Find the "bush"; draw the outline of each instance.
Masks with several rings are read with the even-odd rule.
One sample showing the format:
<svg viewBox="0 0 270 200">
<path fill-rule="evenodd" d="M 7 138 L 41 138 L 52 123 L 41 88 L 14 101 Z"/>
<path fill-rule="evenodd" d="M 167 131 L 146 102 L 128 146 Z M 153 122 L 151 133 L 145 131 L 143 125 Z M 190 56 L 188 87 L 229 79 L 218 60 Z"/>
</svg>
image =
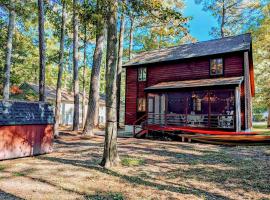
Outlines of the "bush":
<svg viewBox="0 0 270 200">
<path fill-rule="evenodd" d="M 257 122 L 261 122 L 265 121 L 265 119 L 263 115 L 264 114 L 254 114 L 253 117 L 253 121 Z"/>
</svg>

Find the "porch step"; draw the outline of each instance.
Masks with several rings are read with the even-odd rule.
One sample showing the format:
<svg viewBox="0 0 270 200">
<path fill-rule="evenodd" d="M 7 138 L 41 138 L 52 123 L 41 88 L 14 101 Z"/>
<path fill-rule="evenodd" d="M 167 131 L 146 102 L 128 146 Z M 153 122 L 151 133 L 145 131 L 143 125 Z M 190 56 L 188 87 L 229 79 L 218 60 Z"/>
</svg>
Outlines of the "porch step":
<svg viewBox="0 0 270 200">
<path fill-rule="evenodd" d="M 144 129 L 140 131 L 133 136 L 136 138 L 143 138 L 147 133 L 148 135 L 148 130 Z"/>
</svg>

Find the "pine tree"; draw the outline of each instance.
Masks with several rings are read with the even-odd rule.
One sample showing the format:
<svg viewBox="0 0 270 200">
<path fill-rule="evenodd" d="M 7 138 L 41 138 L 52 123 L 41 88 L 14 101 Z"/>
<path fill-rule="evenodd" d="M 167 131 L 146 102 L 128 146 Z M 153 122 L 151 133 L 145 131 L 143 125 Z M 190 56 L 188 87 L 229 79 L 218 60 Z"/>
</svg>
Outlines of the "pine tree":
<svg viewBox="0 0 270 200">
<path fill-rule="evenodd" d="M 124 38 L 125 28 L 125 14 L 123 13 L 121 14 L 120 25 L 119 37 L 118 46 L 118 53 L 117 70 L 117 122 L 119 128 L 120 126 L 120 121 L 121 103 L 121 77 L 122 71 L 123 53 Z"/>
<path fill-rule="evenodd" d="M 40 64 L 39 71 L 39 101 L 43 101 L 44 102 L 46 97 L 45 96 L 45 77 L 46 59 L 45 41 L 44 20 L 45 22 L 44 9 L 44 4 L 43 0 L 38 0 L 38 11 L 39 37 L 39 66 Z"/>
<path fill-rule="evenodd" d="M 74 100 L 74 106 L 73 125 L 73 131 L 78 131 L 79 129 L 79 103 L 80 105 L 79 98 L 79 85 L 78 66 L 78 2 L 77 0 L 73 0 L 73 82 Z"/>
<path fill-rule="evenodd" d="M 117 144 L 117 127 L 116 104 L 117 106 L 116 97 L 116 93 L 117 87 L 116 89 L 117 69 L 117 6 L 118 8 L 117 0 L 111 0 L 107 1 L 109 10 L 107 14 L 108 15 L 107 20 L 107 26 L 108 30 L 107 35 L 107 47 L 106 70 L 106 118 L 105 137 L 103 157 L 101 164 L 103 166 L 106 168 L 109 168 L 118 164 L 120 160 L 118 155 Z"/>
<path fill-rule="evenodd" d="M 64 64 L 64 50 L 65 38 L 66 20 L 66 15 L 67 17 L 66 10 L 66 4 L 65 0 L 62 0 L 62 15 L 61 30 L 60 43 L 59 62 L 58 76 L 57 83 L 56 94 L 55 113 L 54 135 L 56 137 L 60 136 L 59 135 L 58 131 L 59 125 L 60 115 L 61 97 L 62 78 L 63 74 Z"/>
<path fill-rule="evenodd" d="M 10 0 L 9 5 L 9 19 L 8 30 L 7 41 L 6 56 L 4 72 L 5 73 L 4 80 L 3 96 L 4 100 L 8 100 L 9 99 L 10 91 L 10 78 L 11 64 L 12 50 L 13 42 L 13 38 L 15 26 L 16 13 L 15 12 L 14 4 L 13 0 Z"/>
<path fill-rule="evenodd" d="M 84 128 L 83 134 L 90 135 L 88 136 L 92 136 L 94 135 L 93 130 L 95 128 L 96 124 L 96 118 L 98 115 L 99 102 L 100 82 L 100 72 L 102 60 L 103 53 L 103 49 L 105 37 L 105 27 L 104 20 L 103 7 L 102 0 L 98 0 L 97 5 L 96 20 L 95 18 L 96 28 L 96 45 L 94 54 L 93 59 L 93 64 L 91 76 L 90 86 L 89 97 L 88 108 L 87 117 Z"/>
</svg>

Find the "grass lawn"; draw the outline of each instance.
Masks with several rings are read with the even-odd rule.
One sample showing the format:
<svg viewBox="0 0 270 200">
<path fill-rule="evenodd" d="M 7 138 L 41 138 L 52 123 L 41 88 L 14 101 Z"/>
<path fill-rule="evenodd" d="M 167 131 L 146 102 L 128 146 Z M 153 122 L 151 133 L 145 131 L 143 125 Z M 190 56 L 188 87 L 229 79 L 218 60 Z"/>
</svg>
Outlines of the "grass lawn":
<svg viewBox="0 0 270 200">
<path fill-rule="evenodd" d="M 83 199 L 104 200 L 109 199 L 113 200 L 132 199 L 144 200 L 158 199 L 270 199 L 270 146 L 250 146 L 230 147 L 193 143 L 185 143 L 169 141 L 142 140 L 131 138 L 122 138 L 118 139 L 119 150 L 123 165 L 110 170 L 106 170 L 98 166 L 102 155 L 103 147 L 103 136 L 98 136 L 92 139 L 83 138 L 67 133 L 55 141 L 54 152 L 50 154 L 33 157 L 4 161 L 0 161 L 0 199 Z"/>
<path fill-rule="evenodd" d="M 266 122 L 264 123 L 256 124 L 256 122 L 253 126 L 253 131 L 259 132 L 265 134 L 269 134 L 270 136 L 270 129 L 267 129 L 267 125 Z"/>
</svg>

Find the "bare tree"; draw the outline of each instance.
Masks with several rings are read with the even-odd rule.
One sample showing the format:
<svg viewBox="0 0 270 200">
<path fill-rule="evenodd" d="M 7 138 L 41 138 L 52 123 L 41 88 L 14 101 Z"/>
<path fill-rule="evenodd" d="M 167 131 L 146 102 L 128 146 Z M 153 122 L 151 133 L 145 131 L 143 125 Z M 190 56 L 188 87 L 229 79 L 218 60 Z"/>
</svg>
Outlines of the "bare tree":
<svg viewBox="0 0 270 200">
<path fill-rule="evenodd" d="M 103 157 L 101 164 L 103 166 L 106 168 L 109 168 L 118 164 L 120 160 L 118 155 L 117 144 L 117 130 L 116 101 L 116 89 L 117 67 L 117 6 L 118 8 L 117 0 L 109 0 L 108 3 L 109 12 L 108 10 L 107 26 L 108 30 L 107 35 L 107 47 L 106 70 L 106 120 L 105 137 Z"/>
<path fill-rule="evenodd" d="M 46 59 L 45 40 L 44 21 L 45 21 L 44 12 L 44 4 L 43 0 L 38 0 L 38 15 L 39 33 L 39 66 L 40 64 L 39 71 L 39 101 L 45 101 L 45 71 Z"/>
<path fill-rule="evenodd" d="M 54 135 L 56 137 L 60 136 L 59 135 L 58 129 L 59 127 L 60 114 L 61 98 L 62 77 L 64 65 L 64 48 L 65 38 L 66 20 L 66 4 L 65 0 L 63 0 L 62 3 L 62 15 L 61 30 L 60 43 L 59 62 L 59 67 L 57 83 L 56 94 L 55 114 Z"/>
<path fill-rule="evenodd" d="M 78 66 L 78 8 L 78 4 L 77 0 L 73 0 L 73 81 L 74 99 L 74 107 L 73 126 L 73 131 L 78 131 L 79 127 L 79 103 L 80 105 L 79 98 L 79 85 Z"/>
<path fill-rule="evenodd" d="M 119 128 L 120 126 L 120 122 L 121 104 L 121 79 L 123 55 L 123 44 L 124 40 L 125 24 L 125 17 L 124 13 L 122 13 L 120 21 L 120 30 L 119 35 L 118 50 L 118 54 L 117 71 L 117 122 Z"/>
<path fill-rule="evenodd" d="M 4 100 L 8 100 L 9 99 L 10 89 L 10 79 L 11 63 L 12 51 L 14 30 L 15 30 L 15 24 L 16 14 L 14 8 L 14 4 L 13 0 L 10 0 L 9 11 L 9 20 L 8 29 L 7 40 L 6 55 L 5 66 L 4 70 L 5 74 L 4 80 L 3 95 Z"/>
<path fill-rule="evenodd" d="M 89 97 L 88 108 L 87 117 L 83 133 L 89 135 L 89 136 L 93 136 L 93 130 L 96 124 L 95 125 L 96 118 L 98 115 L 99 102 L 100 80 L 100 71 L 102 59 L 104 42 L 105 28 L 102 12 L 102 8 L 101 1 L 98 1 L 97 9 L 97 13 L 101 16 L 96 22 L 96 45 L 93 60 L 93 66 L 91 75 L 90 86 Z"/>
</svg>

